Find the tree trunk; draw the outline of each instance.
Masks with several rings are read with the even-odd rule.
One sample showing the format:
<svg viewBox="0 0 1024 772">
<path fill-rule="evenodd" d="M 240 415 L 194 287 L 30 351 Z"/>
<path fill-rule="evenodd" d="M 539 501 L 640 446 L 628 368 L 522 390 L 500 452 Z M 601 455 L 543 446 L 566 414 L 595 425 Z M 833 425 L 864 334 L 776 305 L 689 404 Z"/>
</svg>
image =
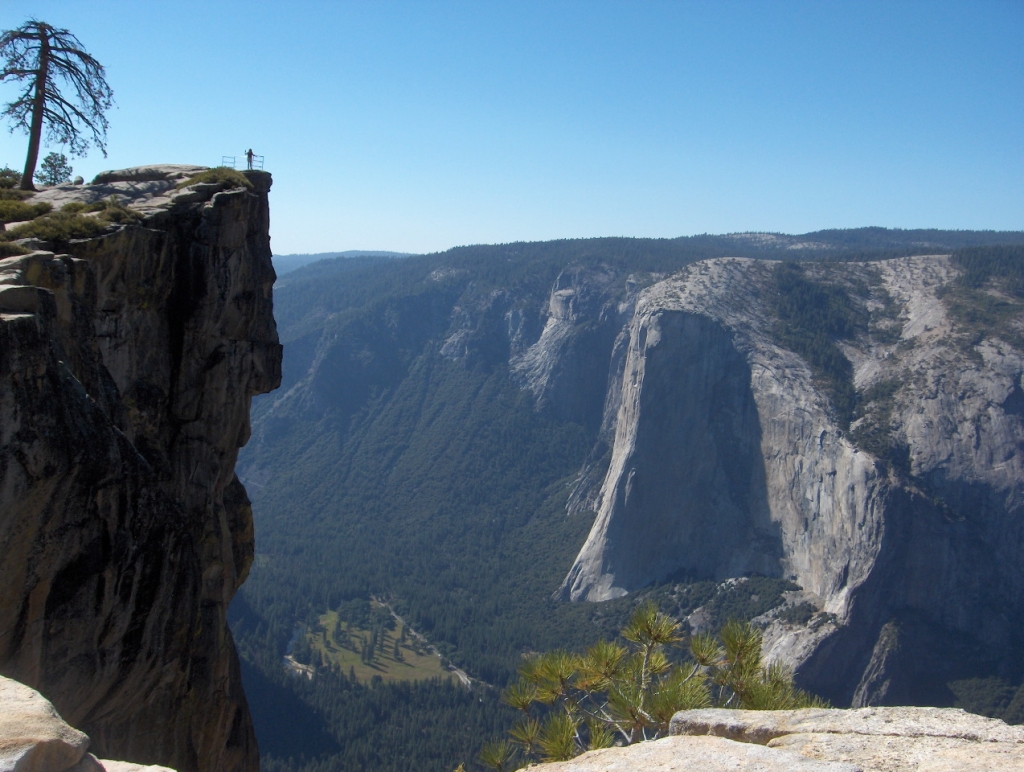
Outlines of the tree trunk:
<svg viewBox="0 0 1024 772">
<path fill-rule="evenodd" d="M 50 43 L 46 29 L 39 28 L 40 46 L 38 69 L 36 75 L 31 124 L 29 134 L 29 145 L 25 168 L 20 185 L 21 190 L 35 190 L 33 179 L 39 152 L 41 137 L 50 52 Z"/>
</svg>

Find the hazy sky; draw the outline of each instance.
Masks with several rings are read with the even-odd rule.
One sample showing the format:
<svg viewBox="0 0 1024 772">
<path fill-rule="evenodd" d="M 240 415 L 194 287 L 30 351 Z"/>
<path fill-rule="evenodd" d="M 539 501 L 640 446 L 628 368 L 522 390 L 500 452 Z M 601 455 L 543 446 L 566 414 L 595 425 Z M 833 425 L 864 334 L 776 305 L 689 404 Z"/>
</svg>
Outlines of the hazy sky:
<svg viewBox="0 0 1024 772">
<path fill-rule="evenodd" d="M 167 162 L 213 165 L 252 146 L 275 176 L 271 202 L 273 250 L 278 253 L 368 249 L 426 252 L 463 244 L 617 235 L 662 237 L 755 230 L 797 233 L 833 227 L 1024 229 L 1024 0 L 744 2 L 558 2 L 428 2 L 343 2 L 6 0 L 0 6 L 1 28 L 20 26 L 30 15 L 71 30 L 104 65 L 118 105 L 109 115 L 108 158 L 96 151 L 72 164 L 88 179 L 103 169 Z M 2 132 L 0 164 L 23 166 L 26 139 Z M 14 87 L 3 85 L 0 100 L 11 100 Z"/>
</svg>

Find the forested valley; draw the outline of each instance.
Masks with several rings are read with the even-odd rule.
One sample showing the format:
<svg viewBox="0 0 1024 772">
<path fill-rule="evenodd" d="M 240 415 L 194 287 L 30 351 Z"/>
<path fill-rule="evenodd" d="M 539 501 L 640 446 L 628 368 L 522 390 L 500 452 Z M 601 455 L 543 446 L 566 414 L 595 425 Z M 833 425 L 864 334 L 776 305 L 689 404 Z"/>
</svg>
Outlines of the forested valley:
<svg viewBox="0 0 1024 772">
<path fill-rule="evenodd" d="M 239 458 L 238 470 L 252 500 L 257 543 L 254 567 L 231 607 L 231 620 L 265 769 L 269 772 L 432 771 L 482 768 L 476 756 L 484 741 L 505 736 L 515 713 L 499 700 L 524 654 L 559 648 L 579 650 L 601 638 L 612 639 L 637 603 L 649 599 L 679 619 L 702 607 L 711 631 L 730 619 L 749 620 L 781 604 L 782 593 L 799 588 L 784 580 L 754 576 L 720 584 L 700 576 L 680 576 L 602 604 L 561 602 L 554 597 L 594 520 L 592 510 L 566 506 L 584 468 L 600 469 L 609 448 L 601 436 L 603 383 L 591 384 L 599 399 L 582 400 L 577 411 L 542 410 L 510 369 L 509 317 L 519 318 L 526 335 L 539 335 L 552 286 L 564 271 L 595 271 L 612 277 L 607 301 L 626 301 L 628 293 L 703 258 L 736 255 L 784 260 L 852 260 L 934 253 L 994 243 L 995 235 L 976 232 L 860 230 L 765 238 L 703 236 L 674 240 L 604 239 L 464 247 L 429 256 L 339 258 L 315 263 L 281 277 L 275 289 L 275 314 L 285 352 L 282 387 L 254 402 L 252 439 Z M 413 635 L 417 655 L 435 647 L 440 673 L 403 681 L 393 676 L 411 656 Z M 817 298 L 796 269 L 778 281 Z M 467 688 L 444 667 L 463 669 L 473 683 Z M 1010 684 L 1002 708 L 1023 697 Z M 592 334 L 610 353 L 612 341 L 596 328 Z M 795 321 L 779 334 L 796 336 Z"/>
</svg>

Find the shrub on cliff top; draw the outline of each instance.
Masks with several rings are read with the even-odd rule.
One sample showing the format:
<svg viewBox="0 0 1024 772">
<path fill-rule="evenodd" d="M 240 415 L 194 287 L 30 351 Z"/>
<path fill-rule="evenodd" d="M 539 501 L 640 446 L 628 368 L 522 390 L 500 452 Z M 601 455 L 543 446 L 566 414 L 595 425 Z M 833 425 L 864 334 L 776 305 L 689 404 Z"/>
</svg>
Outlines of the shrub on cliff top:
<svg viewBox="0 0 1024 772">
<path fill-rule="evenodd" d="M 16 171 L 5 165 L 3 168 L 0 168 L 0 189 L 13 189 L 20 183 L 21 173 Z"/>
<path fill-rule="evenodd" d="M 115 194 L 105 199 L 87 204 L 83 202 L 69 202 L 54 213 L 48 203 L 30 204 L 18 201 L 0 200 L 0 221 L 5 223 L 31 219 L 31 221 L 0 233 L 0 241 L 10 241 L 25 238 L 33 238 L 49 242 L 65 242 L 75 239 L 90 238 L 100 234 L 113 223 L 120 224 L 136 223 L 142 219 L 142 215 L 124 205 Z M 87 216 L 95 212 L 96 216 Z"/>
<path fill-rule="evenodd" d="M 84 211 L 89 212 L 95 211 L 99 212 L 99 218 L 112 223 L 129 223 L 136 222 L 142 219 L 142 215 L 137 211 L 129 209 L 120 199 L 117 195 L 112 194 L 104 200 L 95 202 L 86 206 Z"/>
<path fill-rule="evenodd" d="M 245 176 L 238 171 L 229 167 L 222 166 L 206 170 L 190 177 L 178 184 L 175 189 L 180 189 L 202 183 L 223 185 L 224 189 L 239 187 L 252 190 L 254 186 Z"/>
<path fill-rule="evenodd" d="M 76 239 L 93 237 L 104 231 L 109 226 L 109 221 L 74 213 L 58 211 L 38 217 L 32 221 L 16 227 L 0 234 L 5 241 L 27 238 L 33 238 L 49 242 L 65 242 Z"/>
<path fill-rule="evenodd" d="M 0 222 L 6 223 L 32 220 L 41 215 L 48 213 L 52 208 L 50 204 L 44 203 L 29 204 L 19 200 L 0 200 Z"/>
<path fill-rule="evenodd" d="M 0 241 L 0 259 L 26 254 L 30 251 L 16 243 Z"/>
<path fill-rule="evenodd" d="M 72 201 L 64 204 L 59 211 L 67 213 L 79 213 L 102 212 L 109 209 L 127 209 L 116 195 L 112 195 L 107 198 L 89 203 L 78 201 Z"/>
</svg>

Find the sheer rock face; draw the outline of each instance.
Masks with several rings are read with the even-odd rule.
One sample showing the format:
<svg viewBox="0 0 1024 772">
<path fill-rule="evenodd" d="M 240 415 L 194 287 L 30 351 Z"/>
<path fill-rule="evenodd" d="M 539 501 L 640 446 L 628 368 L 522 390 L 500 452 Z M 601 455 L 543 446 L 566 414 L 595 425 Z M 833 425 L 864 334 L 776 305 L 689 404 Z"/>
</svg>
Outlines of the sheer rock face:
<svg viewBox="0 0 1024 772">
<path fill-rule="evenodd" d="M 958 275 L 947 257 L 933 255 L 866 264 L 807 265 L 809 279 L 859 288 L 862 311 L 887 317 L 899 337 L 862 333 L 842 343 L 862 398 L 875 385 L 887 385 L 893 395 L 876 404 L 864 398 L 891 442 L 905 450 L 904 468 L 874 456 L 841 430 L 830 402 L 803 359 L 777 342 L 771 300 L 773 263 L 728 257 L 699 263 L 641 292 L 628 329 L 625 358 L 605 404 L 616 406 L 610 461 L 596 502 L 596 522 L 562 587 L 563 598 L 602 601 L 678 574 L 720 579 L 754 572 L 796 580 L 821 612 L 815 626 L 795 628 L 775 621 L 766 632 L 767 655 L 795 665 L 802 683 L 840 704 L 892 704 L 942 698 L 926 692 L 928 678 L 941 686 L 960 662 L 1008 663 L 1024 641 L 1024 439 L 1021 353 L 995 337 L 967 344 L 936 293 Z"/>
<path fill-rule="evenodd" d="M 601 414 L 608 383 L 608 352 L 612 349 L 616 336 L 628 321 L 627 313 L 632 311 L 630 285 L 622 292 L 623 276 L 610 269 L 585 269 L 572 265 L 560 274 L 552 287 L 543 314 L 543 327 L 534 340 L 528 334 L 521 309 L 513 308 L 506 313 L 509 331 L 509 365 L 513 378 L 534 397 L 538 410 L 565 420 L 594 425 Z"/>
<path fill-rule="evenodd" d="M 227 605 L 245 577 L 253 555 L 252 517 L 245 491 L 233 472 L 238 449 L 249 438 L 249 400 L 279 384 L 281 352 L 272 313 L 268 202 L 269 174 L 251 173 L 255 189 L 173 191 L 176 178 L 191 170 L 163 166 L 136 201 L 127 182 L 124 198 L 146 217 L 141 224 L 117 226 L 97 238 L 61 245 L 68 254 L 41 252 L 0 260 L 0 672 L 41 691 L 68 722 L 89 734 L 96 755 L 166 765 L 181 770 L 256 770 L 258 756 L 226 617 Z"/>
</svg>

